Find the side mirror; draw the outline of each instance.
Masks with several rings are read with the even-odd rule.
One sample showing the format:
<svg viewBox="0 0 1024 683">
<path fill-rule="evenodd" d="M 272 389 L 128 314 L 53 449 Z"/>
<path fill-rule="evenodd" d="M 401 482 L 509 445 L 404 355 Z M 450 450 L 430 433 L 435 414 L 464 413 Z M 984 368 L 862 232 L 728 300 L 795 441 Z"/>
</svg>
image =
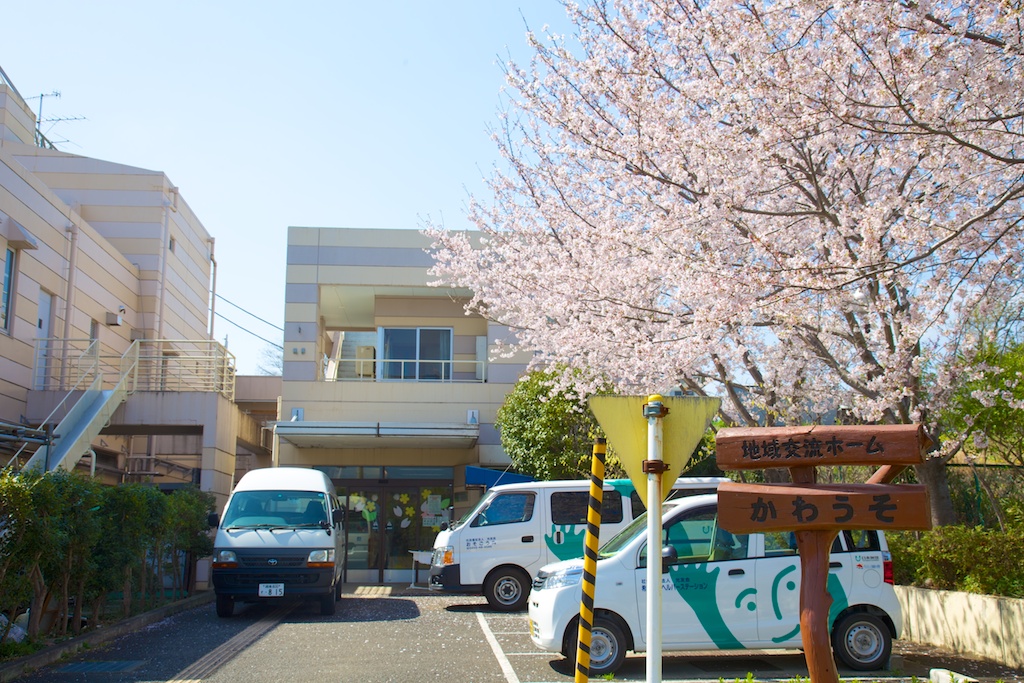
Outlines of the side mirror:
<svg viewBox="0 0 1024 683">
<path fill-rule="evenodd" d="M 445 521 L 441 523 L 440 528 L 441 531 L 446 531 L 449 527 L 449 525 L 447 521 Z"/>
<path fill-rule="evenodd" d="M 219 526 L 220 519 L 218 513 L 210 513 L 208 516 L 208 522 L 209 526 L 215 528 Z"/>
<path fill-rule="evenodd" d="M 339 508 L 337 508 L 332 511 L 332 523 L 335 525 L 341 525 L 344 519 L 345 511 Z"/>
<path fill-rule="evenodd" d="M 676 564 L 678 560 L 678 552 L 674 546 L 669 545 L 662 548 L 662 573 L 667 573 L 670 566 Z"/>
</svg>

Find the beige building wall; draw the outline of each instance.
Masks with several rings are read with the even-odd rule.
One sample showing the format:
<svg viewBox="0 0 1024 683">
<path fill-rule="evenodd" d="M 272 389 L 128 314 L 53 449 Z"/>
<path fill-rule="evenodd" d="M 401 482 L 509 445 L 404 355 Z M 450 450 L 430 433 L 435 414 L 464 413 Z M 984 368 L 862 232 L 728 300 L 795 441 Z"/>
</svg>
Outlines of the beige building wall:
<svg viewBox="0 0 1024 683">
<path fill-rule="evenodd" d="M 95 332 L 100 342 L 121 353 L 130 345 L 130 329 L 138 319 L 139 299 L 139 269 L 125 257 L 109 246 L 95 230 L 7 152 L 7 143 L 0 143 L 0 245 L 5 267 L 8 248 L 12 248 L 15 260 L 13 296 L 8 328 L 0 333 L 0 418 L 17 423 L 24 414 L 27 392 L 38 384 L 42 368 L 35 368 L 35 339 L 40 336 L 87 339 Z M 10 239 L 11 230 L 23 230 L 33 239 L 20 241 Z M 122 325 L 107 325 L 107 313 L 121 315 Z M 75 272 L 68 272 L 73 259 Z"/>
<path fill-rule="evenodd" d="M 201 394 L 189 387 L 158 385 L 127 399 L 92 444 L 96 455 L 86 467 L 100 466 L 97 474 L 110 484 L 123 480 L 127 471 L 152 472 L 129 479 L 163 484 L 192 481 L 201 470 L 200 486 L 224 499 L 236 477 L 236 458 L 241 452 L 250 466 L 270 464 L 269 429 L 260 426 L 277 418 L 278 384 L 259 383 L 260 390 L 241 395 L 245 409 L 233 403 L 233 359 L 210 338 L 209 311 L 214 270 L 213 240 L 166 174 L 35 146 L 35 115 L 9 83 L 0 77 L 0 266 L 6 267 L 11 249 L 13 281 L 8 324 L 0 332 L 0 423 L 34 427 L 49 419 L 50 410 L 69 390 L 62 382 L 84 349 L 95 339 L 110 364 L 103 372 L 105 382 L 117 382 L 118 360 L 136 339 L 187 340 L 191 343 L 155 346 L 166 359 L 193 349 L 213 349 L 229 368 L 231 392 Z M 43 343 L 38 338 L 60 340 Z"/>
<path fill-rule="evenodd" d="M 436 447 L 425 440 L 420 448 L 299 447 L 281 439 L 277 454 L 279 464 L 326 465 L 404 464 L 458 466 L 468 465 L 507 466 L 509 462 L 494 426 L 497 410 L 526 367 L 529 357 L 499 358 L 495 352 L 498 341 L 513 341 L 510 331 L 463 310 L 469 292 L 431 287 L 429 241 L 419 231 L 293 227 L 289 229 L 286 292 L 284 354 L 281 416 L 311 423 L 399 423 L 407 425 L 466 425 L 472 418 L 480 431 L 472 447 Z M 486 377 L 478 382 L 467 376 L 460 381 L 332 381 L 325 371 L 336 351 L 333 344 L 337 331 L 374 333 L 380 328 L 448 328 L 452 329 L 454 369 L 470 377 L 477 367 Z"/>
<path fill-rule="evenodd" d="M 162 173 L 26 145 L 12 150 L 18 162 L 41 180 L 66 204 L 74 207 L 108 244 L 138 268 L 140 307 L 136 329 L 152 338 L 173 339 L 207 338 L 209 326 L 209 299 L 213 262 L 213 240 L 171 181 Z"/>
</svg>

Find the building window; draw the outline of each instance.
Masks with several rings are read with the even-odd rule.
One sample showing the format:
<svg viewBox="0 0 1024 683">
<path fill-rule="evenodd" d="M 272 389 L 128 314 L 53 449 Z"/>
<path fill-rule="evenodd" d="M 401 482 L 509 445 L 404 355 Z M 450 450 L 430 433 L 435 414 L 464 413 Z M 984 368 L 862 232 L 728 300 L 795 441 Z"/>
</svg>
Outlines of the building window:
<svg viewBox="0 0 1024 683">
<path fill-rule="evenodd" d="M 2 300 L 0 303 L 0 329 L 6 331 L 10 331 L 13 295 L 13 284 L 15 269 L 15 251 L 8 248 L 5 255 Z"/>
<path fill-rule="evenodd" d="M 382 379 L 403 380 L 451 380 L 453 349 L 453 334 L 451 328 L 380 328 L 380 345 L 382 352 L 379 365 Z"/>
</svg>

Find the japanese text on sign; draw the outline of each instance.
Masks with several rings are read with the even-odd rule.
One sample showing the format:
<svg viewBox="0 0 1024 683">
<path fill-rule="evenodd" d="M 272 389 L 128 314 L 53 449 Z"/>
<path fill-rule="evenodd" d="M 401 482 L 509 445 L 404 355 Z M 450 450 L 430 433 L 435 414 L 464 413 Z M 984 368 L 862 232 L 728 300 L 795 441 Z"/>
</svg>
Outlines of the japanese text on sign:
<svg viewBox="0 0 1024 683">
<path fill-rule="evenodd" d="M 828 515 L 830 520 L 838 524 L 849 522 L 854 518 L 855 509 L 848 495 L 836 495 L 828 510 L 819 511 L 819 505 L 806 499 L 800 495 L 791 501 L 792 509 L 788 512 L 796 523 L 801 524 L 818 520 L 820 514 Z M 897 520 L 891 515 L 898 507 L 889 494 L 883 493 L 872 496 L 872 501 L 866 510 L 874 515 L 874 521 L 881 525 L 890 525 Z M 759 496 L 751 505 L 750 522 L 764 522 L 769 519 L 777 521 L 779 514 L 773 500 L 766 500 Z"/>
<path fill-rule="evenodd" d="M 799 439 L 791 437 L 784 442 L 774 438 L 761 440 L 751 439 L 742 441 L 742 457 L 747 460 L 779 460 L 837 458 L 841 457 L 846 451 L 859 450 L 870 456 L 884 456 L 884 444 L 873 435 L 866 439 L 846 440 L 834 435 L 825 440 L 810 436 Z"/>
<path fill-rule="evenodd" d="M 926 491 L 922 485 L 876 485 L 858 484 L 836 485 L 797 485 L 722 483 L 719 488 L 719 526 L 734 533 L 749 533 L 773 530 L 865 529 L 880 528 L 905 529 L 926 529 L 930 527 L 930 515 Z"/>
<path fill-rule="evenodd" d="M 821 465 L 870 465 L 893 464 L 913 465 L 921 462 L 928 439 L 919 425 L 840 425 L 835 426 L 778 427 L 772 428 L 723 428 L 716 436 L 716 460 L 722 469 L 756 469 L 772 467 L 799 467 Z"/>
</svg>

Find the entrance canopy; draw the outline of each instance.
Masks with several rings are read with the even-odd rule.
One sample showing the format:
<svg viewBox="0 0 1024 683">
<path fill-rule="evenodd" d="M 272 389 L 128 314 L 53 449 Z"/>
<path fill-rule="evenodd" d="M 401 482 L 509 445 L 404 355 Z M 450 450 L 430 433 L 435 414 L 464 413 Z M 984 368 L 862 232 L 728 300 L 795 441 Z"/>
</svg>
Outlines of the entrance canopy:
<svg viewBox="0 0 1024 683">
<path fill-rule="evenodd" d="M 469 449 L 476 445 L 479 434 L 479 426 L 467 424 L 424 423 L 350 422 L 324 422 L 296 421 L 276 423 L 275 432 L 280 439 L 300 448 L 446 448 Z"/>
</svg>

